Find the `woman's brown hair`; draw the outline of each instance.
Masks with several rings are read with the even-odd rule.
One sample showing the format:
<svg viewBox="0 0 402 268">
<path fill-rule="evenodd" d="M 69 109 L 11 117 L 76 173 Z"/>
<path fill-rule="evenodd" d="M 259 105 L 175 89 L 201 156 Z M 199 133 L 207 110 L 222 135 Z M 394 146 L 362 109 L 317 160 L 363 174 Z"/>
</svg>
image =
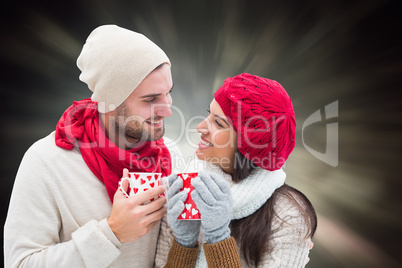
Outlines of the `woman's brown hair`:
<svg viewBox="0 0 402 268">
<path fill-rule="evenodd" d="M 240 250 L 247 264 L 256 266 L 260 263 L 264 253 L 273 251 L 269 242 L 271 235 L 271 230 L 272 222 L 275 216 L 274 204 L 279 196 L 285 196 L 297 206 L 301 212 L 308 227 L 308 232 L 305 238 L 314 236 L 317 225 L 317 217 L 314 209 L 311 203 L 305 195 L 296 189 L 286 184 L 285 184 L 276 190 L 263 206 L 259 208 L 256 212 L 249 216 L 238 220 L 232 220 L 230 224 L 231 234 L 240 245 Z M 233 181 L 237 183 L 247 178 L 257 167 L 254 163 L 246 158 L 237 150 L 235 155 Z"/>
</svg>

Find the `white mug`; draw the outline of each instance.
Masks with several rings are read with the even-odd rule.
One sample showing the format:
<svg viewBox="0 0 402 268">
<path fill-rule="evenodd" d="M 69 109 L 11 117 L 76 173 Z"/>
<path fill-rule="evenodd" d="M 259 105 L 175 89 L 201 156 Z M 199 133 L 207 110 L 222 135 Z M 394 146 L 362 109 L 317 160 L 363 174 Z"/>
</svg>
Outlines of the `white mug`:
<svg viewBox="0 0 402 268">
<path fill-rule="evenodd" d="M 141 193 L 158 186 L 162 186 L 161 173 L 152 173 L 134 172 L 130 172 L 128 177 L 125 177 L 120 180 L 118 188 L 121 190 L 126 197 L 130 197 L 136 194 Z M 122 185 L 125 180 L 129 180 L 129 188 L 127 192 L 122 188 Z M 150 200 L 151 201 L 157 199 L 157 197 Z"/>
</svg>

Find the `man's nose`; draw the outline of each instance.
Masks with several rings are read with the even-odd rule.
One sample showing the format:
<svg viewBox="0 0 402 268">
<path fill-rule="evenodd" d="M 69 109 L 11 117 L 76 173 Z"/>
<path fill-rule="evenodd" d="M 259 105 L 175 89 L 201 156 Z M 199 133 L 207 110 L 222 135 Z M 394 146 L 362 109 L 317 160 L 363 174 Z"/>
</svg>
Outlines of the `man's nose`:
<svg viewBox="0 0 402 268">
<path fill-rule="evenodd" d="M 165 103 L 161 104 L 157 104 L 154 108 L 154 110 L 155 116 L 162 117 L 168 117 L 172 115 L 171 107 L 171 103 Z"/>
</svg>

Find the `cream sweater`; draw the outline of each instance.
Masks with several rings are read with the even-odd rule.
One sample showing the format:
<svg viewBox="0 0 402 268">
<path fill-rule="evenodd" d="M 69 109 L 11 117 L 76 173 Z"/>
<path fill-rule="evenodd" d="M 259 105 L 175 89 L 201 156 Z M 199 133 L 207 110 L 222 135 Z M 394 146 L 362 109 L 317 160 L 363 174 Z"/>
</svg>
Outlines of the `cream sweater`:
<svg viewBox="0 0 402 268">
<path fill-rule="evenodd" d="M 133 242 L 121 244 L 115 236 L 107 223 L 106 218 L 110 216 L 112 206 L 104 185 L 89 169 L 83 159 L 78 148 L 68 151 L 55 146 L 55 138 L 54 133 L 37 142 L 26 152 L 20 166 L 16 177 L 4 230 L 4 247 L 5 267 L 154 267 L 155 251 L 160 224 L 156 225 L 148 234 Z M 181 154 L 177 147 L 171 145 L 170 150 L 172 161 L 180 158 Z M 177 163 L 172 163 L 174 169 Z M 166 143 L 171 142 L 165 138 Z"/>
<path fill-rule="evenodd" d="M 272 246 L 273 252 L 265 254 L 262 261 L 258 267 L 304 267 L 306 263 L 309 252 L 309 247 L 311 239 L 306 239 L 307 230 L 307 226 L 301 213 L 298 207 L 285 196 L 279 196 L 274 206 L 277 215 L 272 223 L 272 236 L 269 242 Z M 161 221 L 161 229 L 158 243 L 155 263 L 156 267 L 162 267 L 166 264 L 168 253 L 174 239 L 172 230 L 167 225 L 166 216 Z M 203 250 L 201 246 L 196 267 L 207 267 L 206 262 L 201 255 Z M 258 176 L 265 176 L 257 179 L 267 180 L 266 176 L 267 172 L 258 172 L 253 175 L 254 179 Z M 233 196 L 234 200 L 241 198 L 245 198 L 241 192 L 232 190 L 232 195 L 237 192 L 239 196 Z M 242 267 L 250 267 L 245 264 L 244 257 L 241 255 Z M 200 235 L 199 244 L 202 245 L 202 235 Z M 222 171 L 220 174 L 226 177 Z M 282 219 L 286 220 L 285 224 Z"/>
</svg>

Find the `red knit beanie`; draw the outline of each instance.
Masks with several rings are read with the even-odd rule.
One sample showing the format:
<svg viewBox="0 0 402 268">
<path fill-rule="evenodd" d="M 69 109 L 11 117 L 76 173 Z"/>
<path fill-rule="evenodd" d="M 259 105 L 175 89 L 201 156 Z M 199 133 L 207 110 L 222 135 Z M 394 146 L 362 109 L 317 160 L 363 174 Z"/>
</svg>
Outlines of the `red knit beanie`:
<svg viewBox="0 0 402 268">
<path fill-rule="evenodd" d="M 296 128 L 295 115 L 290 97 L 285 90 L 278 82 L 265 78 L 244 73 L 225 80 L 223 86 L 218 89 L 215 94 L 215 99 L 222 109 L 226 117 L 229 118 L 237 134 L 237 141 L 239 150 L 242 155 L 264 169 L 272 171 L 281 168 L 294 148 L 295 146 L 295 130 Z"/>
</svg>

